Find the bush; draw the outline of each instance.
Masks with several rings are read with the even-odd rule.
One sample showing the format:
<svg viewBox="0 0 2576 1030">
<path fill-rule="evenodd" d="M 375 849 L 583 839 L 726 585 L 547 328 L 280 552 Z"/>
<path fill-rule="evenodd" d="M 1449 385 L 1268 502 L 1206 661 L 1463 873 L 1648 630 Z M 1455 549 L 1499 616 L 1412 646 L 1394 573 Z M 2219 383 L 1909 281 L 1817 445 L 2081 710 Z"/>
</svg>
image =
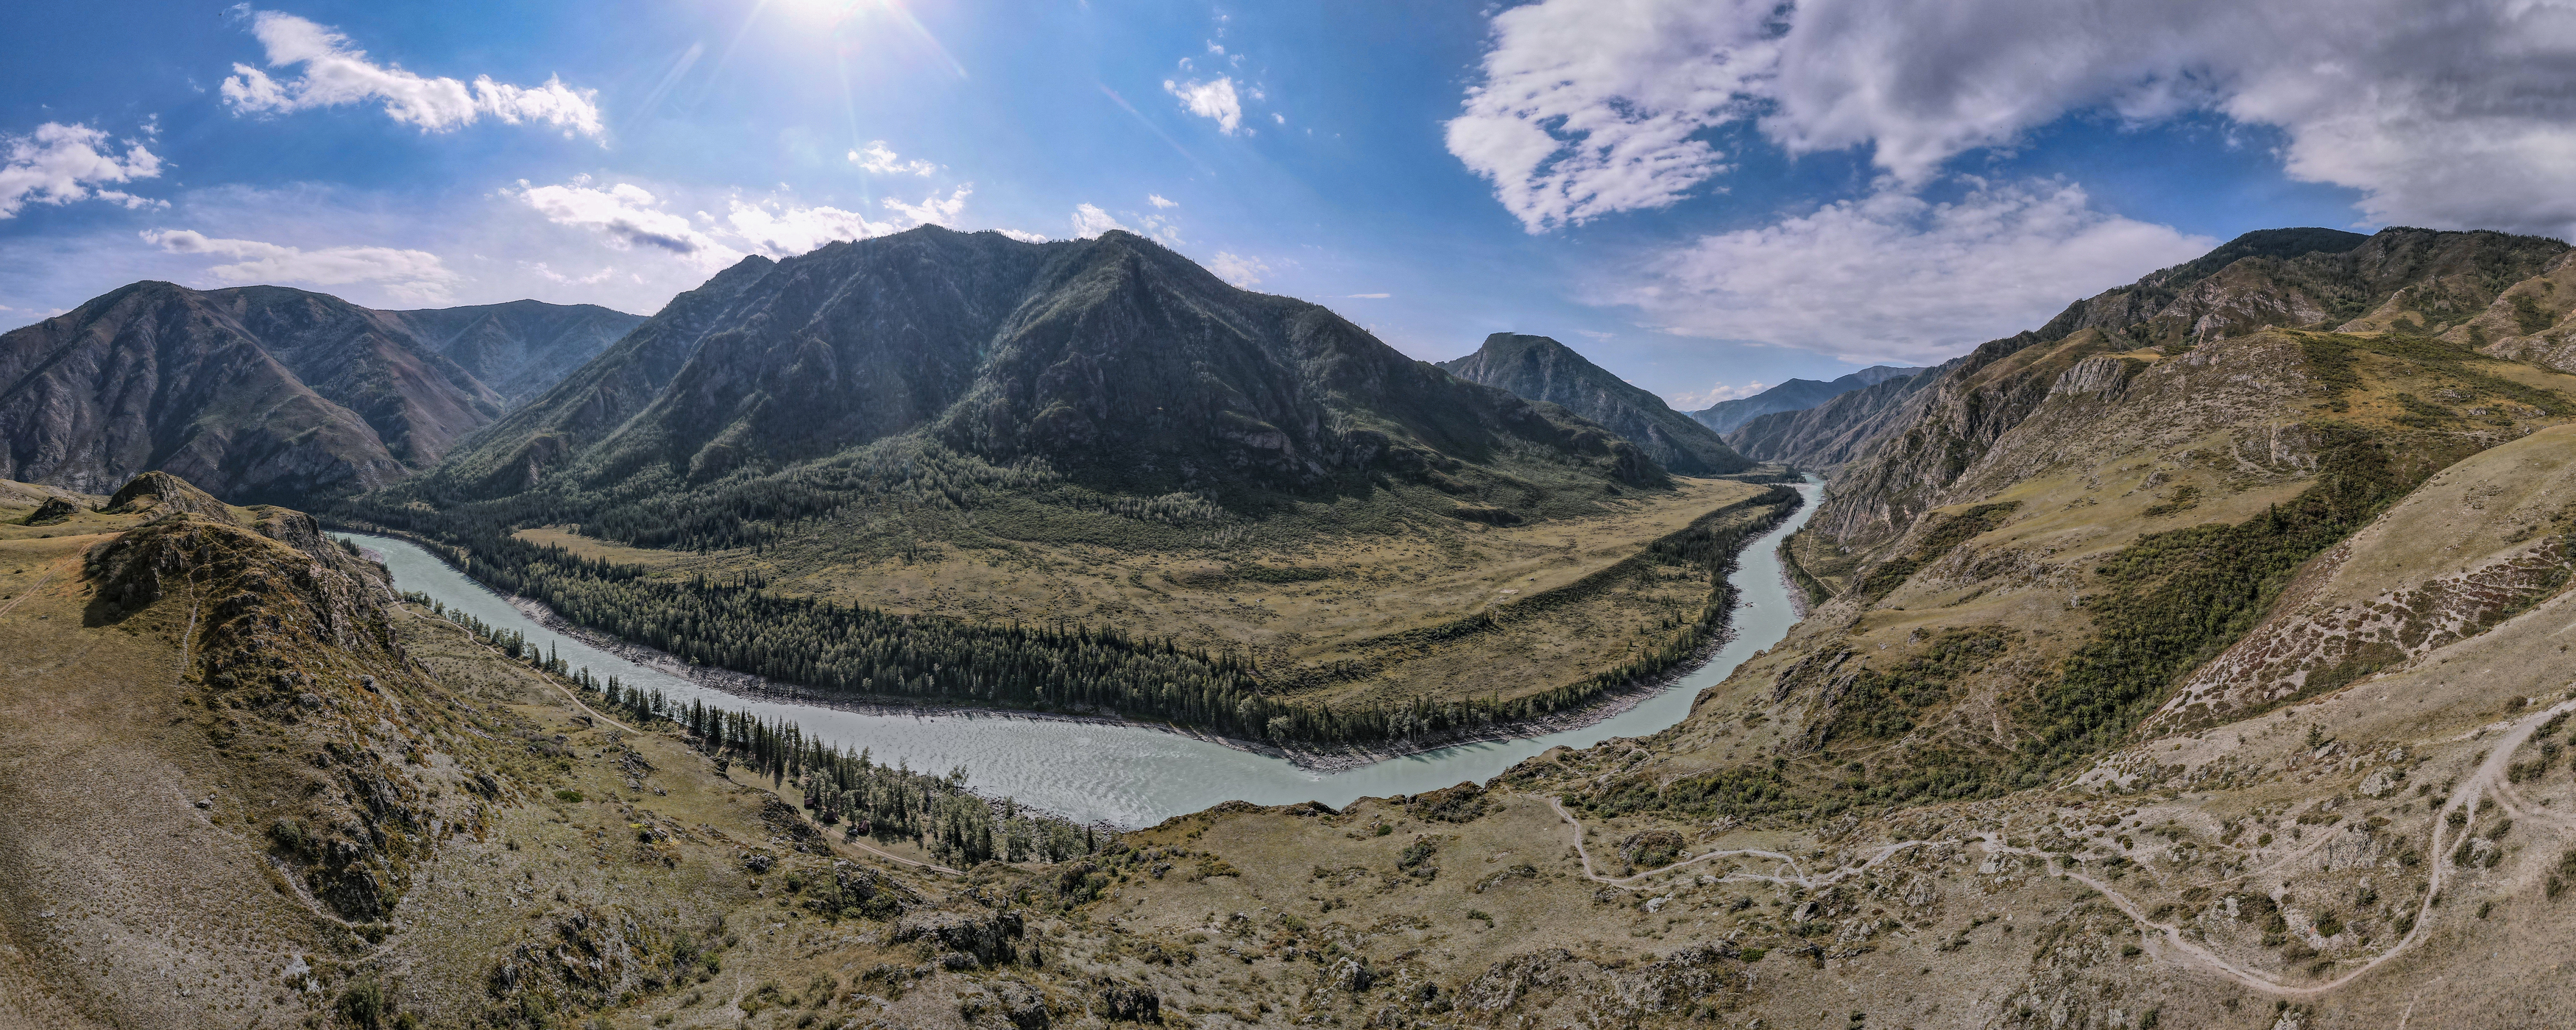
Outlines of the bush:
<svg viewBox="0 0 2576 1030">
<path fill-rule="evenodd" d="M 375 1030 L 383 1025 L 391 1007 L 379 982 L 373 975 L 367 975 L 352 981 L 338 999 L 337 1009 L 346 1022 L 363 1030 Z"/>
<path fill-rule="evenodd" d="M 580 791 L 568 789 L 559 789 L 553 792 L 553 796 L 559 801 L 566 803 L 578 803 L 584 801 L 585 797 Z"/>
</svg>

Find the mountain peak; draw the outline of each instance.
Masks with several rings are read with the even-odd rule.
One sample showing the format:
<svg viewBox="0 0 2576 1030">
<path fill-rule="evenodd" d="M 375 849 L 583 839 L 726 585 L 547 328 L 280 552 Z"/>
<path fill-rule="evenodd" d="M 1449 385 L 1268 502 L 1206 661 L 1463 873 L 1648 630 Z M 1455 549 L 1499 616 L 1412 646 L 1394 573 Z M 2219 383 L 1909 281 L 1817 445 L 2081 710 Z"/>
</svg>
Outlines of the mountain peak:
<svg viewBox="0 0 2576 1030">
<path fill-rule="evenodd" d="M 1661 398 L 1612 374 L 1552 337 L 1499 331 L 1488 336 L 1478 351 L 1438 366 L 1468 381 L 1503 389 L 1530 401 L 1556 404 L 1633 442 L 1667 469 L 1683 475 L 1708 476 L 1741 471 L 1752 464 L 1727 445 L 1716 432 L 1671 409 Z"/>
</svg>

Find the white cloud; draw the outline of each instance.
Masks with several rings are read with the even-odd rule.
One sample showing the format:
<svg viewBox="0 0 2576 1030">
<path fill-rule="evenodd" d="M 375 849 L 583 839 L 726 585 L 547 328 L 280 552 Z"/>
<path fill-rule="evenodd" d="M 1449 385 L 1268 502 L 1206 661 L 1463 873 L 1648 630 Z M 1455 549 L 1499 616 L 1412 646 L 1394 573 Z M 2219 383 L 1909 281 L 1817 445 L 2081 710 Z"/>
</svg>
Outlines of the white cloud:
<svg viewBox="0 0 2576 1030">
<path fill-rule="evenodd" d="M 121 158 L 105 132 L 85 125 L 46 122 L 27 136 L 0 135 L 0 219 L 14 217 L 26 203 L 64 204 L 96 198 L 132 208 L 165 204 L 101 185 L 158 177 L 162 162 L 140 142 L 128 140 Z"/>
<path fill-rule="evenodd" d="M 1007 228 L 997 228 L 993 230 L 1015 240 L 1030 243 L 1042 243 L 1049 242 L 1049 238 L 1042 234 Z"/>
<path fill-rule="evenodd" d="M 1666 399 L 1675 410 L 1690 411 L 1702 409 L 1724 401 L 1745 398 L 1762 392 L 1769 387 L 1758 380 L 1733 386 L 1723 382 L 1713 383 L 1708 389 L 1671 395 Z"/>
<path fill-rule="evenodd" d="M 1668 206 L 1726 167 L 1723 155 L 1693 134 L 1751 113 L 1747 98 L 1774 66 L 1776 44 L 1766 39 L 1775 6 L 1765 0 L 1645 0 L 1611 4 L 1550 0 L 1503 11 L 1493 18 L 1493 46 L 1483 58 L 1483 82 L 1469 91 L 1463 114 L 1446 125 L 1446 146 L 1474 172 L 1494 182 L 1502 204 L 1533 232 L 1614 212 Z"/>
<path fill-rule="evenodd" d="M 750 252 L 785 257 L 805 253 L 832 242 L 882 236 L 929 224 L 952 226 L 965 207 L 973 185 L 958 185 L 944 198 L 934 193 L 916 205 L 885 197 L 879 203 L 892 214 L 882 219 L 827 205 L 803 205 L 775 196 L 749 201 L 738 195 L 726 199 L 726 214 L 720 219 L 702 212 L 697 222 L 672 211 L 653 192 L 626 182 L 602 188 L 584 175 L 566 184 L 503 191 L 556 224 L 594 230 L 612 249 L 629 250 L 640 246 L 668 252 L 699 268 L 711 270 L 733 264 Z"/>
<path fill-rule="evenodd" d="M 870 142 L 865 148 L 848 152 L 848 159 L 865 171 L 876 174 L 908 174 L 927 177 L 941 167 L 925 160 L 904 161 L 881 140 Z"/>
<path fill-rule="evenodd" d="M 1179 206 L 1178 202 L 1167 199 L 1157 194 L 1149 194 L 1148 200 L 1151 205 L 1158 209 L 1167 209 Z"/>
<path fill-rule="evenodd" d="M 240 113 L 287 113 L 314 108 L 380 101 L 389 117 L 429 132 L 451 131 L 488 115 L 510 124 L 542 123 L 562 130 L 566 136 L 602 137 L 604 130 L 594 90 L 574 90 L 552 76 L 542 86 L 522 87 L 479 76 L 470 84 L 450 77 L 424 77 L 395 66 L 372 63 L 365 52 L 351 48 L 347 37 L 306 19 L 273 11 L 251 12 L 251 32 L 263 43 L 269 68 L 301 67 L 302 75 L 283 81 L 252 65 L 238 64 L 218 88 L 225 103 Z"/>
<path fill-rule="evenodd" d="M 593 186 L 586 175 L 569 184 L 528 187 L 523 181 L 519 190 L 511 194 L 555 224 L 584 228 L 600 233 L 613 249 L 626 250 L 640 245 L 669 252 L 708 270 L 738 262 L 744 254 L 694 227 L 686 217 L 662 209 L 660 200 L 648 190 L 622 182 L 604 189 Z"/>
<path fill-rule="evenodd" d="M 2490 226 L 2560 234 L 2576 230 L 2576 90 L 2576 7 L 2525 0 L 2468 0 L 2431 6 L 2416 0 L 2170 0 L 2158 3 L 2066 2 L 2062 0 L 1815 0 L 1792 7 L 1767 0 L 1546 0 L 1495 14 L 1481 77 L 1446 133 L 1450 152 L 1493 183 L 1500 202 L 1533 233 L 1616 212 L 1665 207 L 1726 172 L 1728 161 L 1705 137 L 1718 126 L 1747 125 L 1793 154 L 1859 148 L 1907 189 L 1936 180 L 1946 161 L 1973 149 L 2016 145 L 2026 132 L 2072 113 L 2101 112 L 2142 124 L 2202 110 L 2283 133 L 2282 168 L 2293 178 L 2354 188 L 2371 220 L 2443 226 Z"/>
<path fill-rule="evenodd" d="M 1164 88 L 1181 101 L 1183 107 L 1192 114 L 1216 120 L 1222 134 L 1232 135 L 1240 131 L 1242 108 L 1233 80 L 1227 76 L 1204 82 L 1165 80 Z"/>
<path fill-rule="evenodd" d="M 461 277 L 445 267 L 439 256 L 419 250 L 358 246 L 333 247 L 307 251 L 294 247 L 243 239 L 211 238 L 191 230 L 151 230 L 139 234 L 143 240 L 169 253 L 231 259 L 230 263 L 214 265 L 205 270 L 212 279 L 226 284 L 295 283 L 324 286 L 371 282 L 395 297 L 430 302 L 446 300 Z"/>
<path fill-rule="evenodd" d="M 1860 200 L 1835 203 L 1770 226 L 1706 236 L 1649 260 L 1635 281 L 1602 298 L 1641 307 L 1662 330 L 1686 336 L 1746 340 L 1812 350 L 1852 360 L 1929 364 L 1972 344 L 2040 325 L 2071 302 L 2208 251 L 2217 241 L 2092 210 L 2082 189 L 2059 181 L 2012 186 L 1981 184 L 1953 203 L 1931 203 L 1890 185 Z"/>
<path fill-rule="evenodd" d="M 1119 230 L 1128 228 L 1104 210 L 1089 203 L 1078 204 L 1072 217 L 1072 224 L 1075 238 L 1091 238 L 1112 230 Z"/>
<path fill-rule="evenodd" d="M 1616 334 L 1604 331 L 1576 329 L 1575 333 L 1595 340 L 1604 341 L 1614 339 Z"/>
<path fill-rule="evenodd" d="M 588 275 L 576 276 L 556 271 L 545 262 L 533 262 L 521 261 L 518 266 L 528 272 L 556 284 L 587 286 L 606 282 L 617 275 L 618 270 L 612 266 L 604 267 Z"/>
<path fill-rule="evenodd" d="M 1390 297 L 1391 293 L 1380 292 L 1378 293 L 1360 293 L 1345 295 L 1348 299 L 1385 299 Z"/>
<path fill-rule="evenodd" d="M 910 223 L 904 227 L 932 224 L 952 227 L 955 219 L 962 211 L 972 188 L 972 184 L 964 184 L 953 189 L 949 197 L 943 200 L 933 195 L 917 205 L 903 203 L 892 198 L 885 198 L 880 202 L 888 209 L 895 212 Z"/>
<path fill-rule="evenodd" d="M 1262 276 L 1270 272 L 1269 266 L 1259 259 L 1239 256 L 1229 252 L 1219 252 L 1206 266 L 1221 278 L 1239 288 L 1250 290 L 1259 284 Z"/>
<path fill-rule="evenodd" d="M 725 220 L 729 235 L 747 244 L 747 249 L 780 258 L 808 252 L 832 242 L 868 238 L 901 231 L 894 222 L 869 221 L 863 214 L 827 206 L 801 207 L 773 200 L 748 203 L 735 198 Z"/>
</svg>

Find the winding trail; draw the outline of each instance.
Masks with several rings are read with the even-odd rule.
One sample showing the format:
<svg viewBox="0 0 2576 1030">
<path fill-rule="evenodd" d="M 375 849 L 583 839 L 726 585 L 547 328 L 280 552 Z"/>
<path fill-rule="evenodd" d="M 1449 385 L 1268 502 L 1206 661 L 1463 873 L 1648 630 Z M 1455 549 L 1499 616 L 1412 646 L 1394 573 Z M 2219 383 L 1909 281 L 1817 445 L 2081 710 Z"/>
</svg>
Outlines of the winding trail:
<svg viewBox="0 0 2576 1030">
<path fill-rule="evenodd" d="M 0 603 L 0 615 L 4 615 L 33 596 L 59 571 L 63 563 L 57 562 L 48 568 L 39 579 L 6 603 Z"/>
<path fill-rule="evenodd" d="M 2450 861 L 2444 847 L 2451 812 L 2466 812 L 2454 842 L 2478 830 L 2477 800 L 2490 794 L 2499 795 L 2498 808 L 2509 814 L 2522 812 L 2504 777 L 2517 751 L 2545 721 L 2560 714 L 2576 713 L 2576 700 L 2569 700 L 2540 710 L 2508 724 L 2476 769 L 2459 782 L 2433 817 L 2426 859 L 2431 863 L 2428 881 L 2408 933 L 2400 941 L 2332 980 L 2306 985 L 2286 983 L 2269 973 L 2240 965 L 2184 937 L 2181 926 L 2154 921 L 2138 904 L 2103 881 L 2074 868 L 2057 870 L 2056 875 L 2078 882 L 2103 896 L 2138 926 L 2152 944 L 2245 987 L 2284 998 L 2314 998 L 2333 992 L 2421 944 L 2430 936 L 2435 898 L 2441 894 Z M 1627 877 L 1609 878 L 1595 871 L 1579 823 L 1554 796 L 1544 799 L 1571 828 L 1585 878 L 1630 891 L 1635 881 L 1719 857 L 1752 856 L 1778 860 L 1792 872 L 1788 877 L 1733 872 L 1720 881 L 1762 881 L 1814 888 L 1867 870 L 1910 848 L 1934 842 L 1917 839 L 1886 846 L 1862 863 L 1840 867 L 1821 877 L 1806 876 L 1791 856 L 1762 850 L 1715 851 Z M 2006 845 L 1987 832 L 1972 840 L 1985 853 L 2050 859 L 2052 853 Z M 2264 868 L 2273 870 L 2314 850 L 2313 843 Z M 2565 828 L 2565 819 L 2551 817 L 2538 820 Z M 2242 873 L 2214 883 L 2224 883 L 2253 874 Z"/>
</svg>

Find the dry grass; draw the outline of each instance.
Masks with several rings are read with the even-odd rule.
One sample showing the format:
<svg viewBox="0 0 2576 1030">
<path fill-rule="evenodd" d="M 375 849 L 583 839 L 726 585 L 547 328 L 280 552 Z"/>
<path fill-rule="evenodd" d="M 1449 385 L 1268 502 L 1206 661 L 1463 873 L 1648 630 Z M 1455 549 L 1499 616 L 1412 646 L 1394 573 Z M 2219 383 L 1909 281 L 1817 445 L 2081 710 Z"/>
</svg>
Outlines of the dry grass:
<svg viewBox="0 0 2576 1030">
<path fill-rule="evenodd" d="M 1638 496 L 1595 518 L 1493 528 L 1466 523 L 1447 535 L 1406 538 L 1351 536 L 1294 548 L 1252 549 L 1232 555 L 1146 553 L 1101 547 L 1019 544 L 1004 552 L 925 544 L 919 558 L 802 567 L 736 553 L 697 555 L 617 546 L 552 528 L 522 530 L 521 538 L 564 546 L 582 555 L 638 564 L 674 578 L 761 568 L 781 593 L 824 597 L 877 608 L 989 621 L 1068 620 L 1213 647 L 1245 650 L 1273 669 L 1302 670 L 1319 696 L 1336 701 L 1527 694 L 1574 682 L 1652 645 L 1675 618 L 1695 618 L 1710 588 L 1704 577 L 1673 574 L 1644 579 L 1490 633 L 1441 645 L 1388 644 L 1382 638 L 1511 607 L 1614 566 L 1710 512 L 1751 499 L 1764 489 L 1733 480 L 1685 480 L 1671 493 Z"/>
</svg>

